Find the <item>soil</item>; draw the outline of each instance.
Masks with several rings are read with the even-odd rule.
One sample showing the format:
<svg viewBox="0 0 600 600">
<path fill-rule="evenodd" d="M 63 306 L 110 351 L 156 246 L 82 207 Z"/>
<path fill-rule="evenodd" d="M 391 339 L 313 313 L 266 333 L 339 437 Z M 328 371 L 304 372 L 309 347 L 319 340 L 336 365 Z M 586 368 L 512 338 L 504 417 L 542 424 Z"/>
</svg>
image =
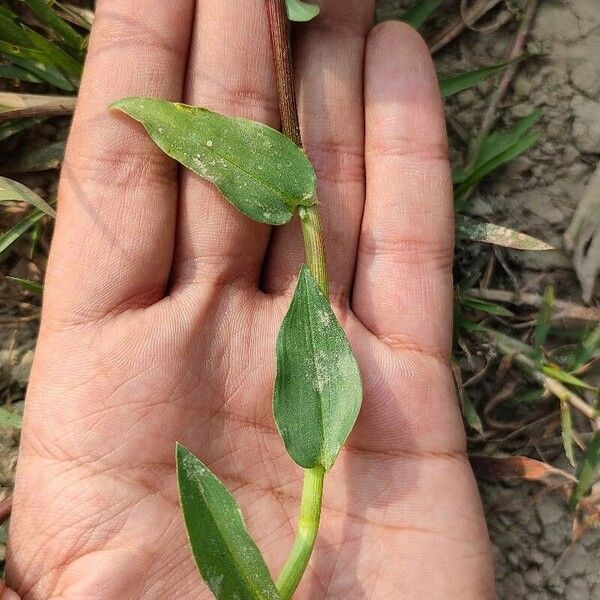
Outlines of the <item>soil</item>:
<svg viewBox="0 0 600 600">
<path fill-rule="evenodd" d="M 581 302 L 581 289 L 573 271 L 572 259 L 563 249 L 563 236 L 600 157 L 600 9 L 597 0 L 542 0 L 526 51 L 532 56 L 521 65 L 500 115 L 499 125 L 508 125 L 539 107 L 543 114 L 538 128 L 542 134 L 537 146 L 482 184 L 474 199 L 474 213 L 487 219 L 529 233 L 554 245 L 558 250 L 549 253 L 503 252 L 506 262 L 520 283 L 527 282 L 527 291 L 541 292 L 546 284 L 553 282 L 559 298 Z M 481 487 L 495 558 L 499 598 L 508 600 L 533 599 L 600 600 L 600 530 L 591 530 L 578 544 L 571 544 L 572 517 L 562 496 L 539 485 L 482 483 Z M 37 299 L 0 280 L 0 400 L 20 411 L 34 350 L 39 309 Z M 491 31 L 468 31 L 435 55 L 440 75 L 449 75 L 503 61 L 515 35 L 515 24 Z M 496 79 L 448 100 L 449 121 L 456 126 L 449 131 L 456 161 L 460 160 L 464 147 L 460 132 L 476 133 Z M 0 499 L 10 493 L 19 437 L 12 430 L 0 429 Z M 0 266 L 3 272 L 28 277 L 40 267 L 27 259 L 28 248 L 23 244 Z M 412 0 L 379 0 L 378 13 L 381 18 L 396 18 Z M 433 30 L 457 14 L 458 0 L 446 0 L 438 17 L 433 20 Z M 31 183 L 45 191 L 55 185 L 53 175 L 36 175 Z M 480 263 L 490 251 L 478 245 L 471 259 Z M 55 125 L 45 132 L 48 137 L 56 136 Z M 506 1 L 514 9 L 518 0 Z M 0 560 L 5 548 L 0 543 Z M 598 294 L 591 301 L 598 305 Z"/>
</svg>

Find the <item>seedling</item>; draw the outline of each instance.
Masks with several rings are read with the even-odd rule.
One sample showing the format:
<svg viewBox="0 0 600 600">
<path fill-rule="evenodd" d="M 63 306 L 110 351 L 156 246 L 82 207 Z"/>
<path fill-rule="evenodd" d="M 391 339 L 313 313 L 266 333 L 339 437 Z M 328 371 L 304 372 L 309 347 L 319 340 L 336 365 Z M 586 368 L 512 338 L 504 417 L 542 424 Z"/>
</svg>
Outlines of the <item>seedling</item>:
<svg viewBox="0 0 600 600">
<path fill-rule="evenodd" d="M 114 103 L 113 107 L 141 122 L 152 139 L 165 153 L 201 177 L 213 183 L 227 200 L 246 216 L 256 221 L 274 226 L 282 225 L 298 214 L 304 236 L 307 266 L 302 267 L 291 304 L 281 326 L 276 345 L 277 367 L 273 398 L 275 421 L 289 455 L 305 472 L 297 537 L 277 583 L 273 581 L 262 556 L 247 532 L 235 499 L 217 478 L 201 461 L 182 446 L 177 446 L 177 474 L 182 510 L 193 554 L 200 573 L 217 598 L 289 599 L 296 589 L 309 561 L 319 526 L 324 477 L 332 467 L 358 416 L 362 398 L 362 387 L 357 363 L 345 334 L 328 301 L 328 285 L 317 205 L 315 172 L 305 153 L 285 135 L 261 123 L 223 115 L 201 108 L 150 98 L 127 98 Z M 295 1 L 288 3 L 288 18 L 305 19 L 318 12 L 309 5 Z"/>
</svg>

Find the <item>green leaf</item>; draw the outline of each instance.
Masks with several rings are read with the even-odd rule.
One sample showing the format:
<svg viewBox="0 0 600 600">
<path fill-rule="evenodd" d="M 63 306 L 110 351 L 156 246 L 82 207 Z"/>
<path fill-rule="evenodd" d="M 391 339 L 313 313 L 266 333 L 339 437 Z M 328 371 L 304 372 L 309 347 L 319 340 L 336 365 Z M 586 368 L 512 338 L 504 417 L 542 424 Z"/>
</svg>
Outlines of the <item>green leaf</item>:
<svg viewBox="0 0 600 600">
<path fill-rule="evenodd" d="M 480 434 L 483 434 L 483 424 L 479 415 L 474 405 L 466 391 L 463 389 L 460 395 L 462 412 L 466 422 L 469 426 Z"/>
<path fill-rule="evenodd" d="M 473 241 L 488 243 L 510 248 L 522 250 L 539 251 L 553 250 L 554 248 L 548 244 L 530 236 L 505 227 L 477 220 L 465 215 L 459 214 L 456 217 L 456 234 L 459 239 L 467 239 Z"/>
<path fill-rule="evenodd" d="M 540 110 L 535 110 L 529 115 L 521 119 L 511 127 L 506 130 L 500 131 L 496 131 L 490 134 L 483 143 L 478 156 L 477 165 L 481 165 L 502 154 L 519 142 L 524 135 L 538 122 L 542 114 Z"/>
<path fill-rule="evenodd" d="M 41 123 L 45 121 L 45 118 L 41 117 L 29 117 L 27 118 L 17 119 L 5 122 L 0 124 L 0 141 L 7 139 L 13 135 Z"/>
<path fill-rule="evenodd" d="M 22 201 L 27 203 L 53 218 L 57 216 L 54 208 L 37 194 L 27 187 L 19 182 L 0 176 L 0 202 L 11 201 Z"/>
<path fill-rule="evenodd" d="M 18 15 L 6 7 L 0 6 L 0 39 L 11 44 L 25 46 L 29 45 L 29 38 L 26 32 L 28 30 L 20 24 Z"/>
<path fill-rule="evenodd" d="M 44 56 L 44 62 L 57 68 L 70 77 L 73 83 L 78 83 L 83 69 L 83 63 L 80 57 L 75 58 L 66 52 L 60 47 L 45 37 L 31 29 L 25 27 L 29 40 L 29 47 L 40 50 Z"/>
<path fill-rule="evenodd" d="M 44 213 L 36 209 L 32 211 L 22 219 L 9 230 L 1 234 L 0 235 L 0 255 L 5 251 L 23 235 L 44 217 Z"/>
<path fill-rule="evenodd" d="M 475 310 L 496 316 L 505 317 L 510 317 L 515 316 L 513 312 L 500 305 L 476 298 L 474 298 L 467 296 L 461 295 L 460 298 L 462 304 Z"/>
<path fill-rule="evenodd" d="M 43 229 L 43 222 L 38 222 L 32 229 L 31 236 L 30 236 L 29 261 L 34 259 L 37 248 L 40 241 Z M 34 282 L 30 282 L 35 286 L 40 284 L 35 284 Z M 40 294 L 42 289 L 40 285 L 39 292 Z M 27 282 L 29 280 L 23 280 L 23 282 Z"/>
<path fill-rule="evenodd" d="M 561 432 L 565 453 L 571 465 L 575 467 L 575 462 L 573 440 L 572 415 L 571 415 L 569 402 L 565 399 L 561 399 L 560 402 L 561 428 Z"/>
<path fill-rule="evenodd" d="M 84 38 L 73 28 L 56 13 L 52 6 L 53 2 L 49 2 L 46 0 L 25 0 L 26 3 L 36 15 L 40 21 L 52 30 L 61 40 L 74 49 L 81 50 L 84 45 Z"/>
<path fill-rule="evenodd" d="M 458 328 L 467 332 L 482 332 L 486 331 L 485 327 L 480 324 L 474 321 L 461 317 L 458 322 Z"/>
<path fill-rule="evenodd" d="M 73 58 L 59 47 L 32 29 L 22 24 L 16 14 L 0 6 L 0 53 L 16 66 L 29 72 L 39 79 L 67 91 L 73 91 L 78 83 L 82 68 L 82 60 Z"/>
<path fill-rule="evenodd" d="M 0 407 L 0 426 L 7 427 L 16 428 L 18 429 L 22 427 L 22 417 L 15 413 L 4 408 Z"/>
<path fill-rule="evenodd" d="M 586 326 L 585 330 L 569 363 L 568 371 L 575 371 L 588 363 L 594 356 L 600 344 L 600 324 L 591 324 L 591 323 Z"/>
<path fill-rule="evenodd" d="M 575 376 L 562 370 L 561 368 L 554 365 L 545 364 L 541 366 L 541 370 L 545 375 L 569 385 L 575 387 L 592 391 L 596 391 L 597 388 L 586 383 Z M 535 358 L 535 352 L 532 357 Z"/>
<path fill-rule="evenodd" d="M 54 4 L 60 16 L 66 20 L 85 30 L 90 31 L 93 22 L 94 14 L 92 10 L 74 5 L 56 1 Z"/>
<path fill-rule="evenodd" d="M 289 453 L 295 462 L 306 469 L 320 465 L 329 470 L 353 427 L 360 409 L 362 398 L 362 386 L 358 366 L 347 338 L 319 285 L 307 267 L 303 265 L 292 302 L 281 326 L 276 345 L 277 369 L 274 393 L 274 412 L 277 425 Z"/>
<path fill-rule="evenodd" d="M 24 69 L 15 65 L 0 65 L 0 78 L 32 83 L 43 83 L 43 79 Z"/>
<path fill-rule="evenodd" d="M 534 345 L 534 349 L 537 360 L 542 360 L 543 356 L 542 347 L 546 342 L 550 329 L 552 316 L 554 309 L 554 288 L 551 286 L 547 286 L 544 292 L 542 304 L 533 335 Z"/>
<path fill-rule="evenodd" d="M 26 290 L 39 295 L 42 295 L 43 291 L 43 285 L 37 282 L 32 281 L 27 279 L 9 276 L 7 276 L 4 278 L 15 283 L 16 283 Z"/>
<path fill-rule="evenodd" d="M 483 141 L 475 161 L 465 169 L 457 169 L 453 172 L 455 187 L 455 208 L 459 211 L 465 209 L 467 197 L 472 188 L 489 174 L 525 152 L 538 141 L 538 133 L 523 137 L 539 119 L 541 115 L 540 111 L 535 111 L 518 122 L 508 130 L 493 132 Z"/>
<path fill-rule="evenodd" d="M 406 11 L 403 14 L 400 18 L 402 21 L 410 25 L 415 29 L 419 29 L 441 4 L 444 0 L 419 0 L 416 4 Z"/>
<path fill-rule="evenodd" d="M 573 510 L 589 491 L 597 478 L 597 468 L 600 462 L 600 431 L 596 431 L 580 464 L 577 474 L 578 482 L 574 490 L 570 500 L 570 506 Z"/>
<path fill-rule="evenodd" d="M 478 163 L 472 171 L 464 177 L 464 180 L 455 188 L 455 196 L 459 203 L 470 189 L 479 183 L 485 177 L 505 164 L 511 161 L 525 152 L 535 144 L 539 138 L 539 134 L 532 134 L 519 140 L 500 153 L 496 154 L 484 162 Z"/>
<path fill-rule="evenodd" d="M 441 94 L 443 98 L 448 98 L 458 93 L 476 86 L 504 69 L 513 61 L 511 61 L 482 68 L 465 73 L 460 74 L 455 76 L 442 79 L 439 81 Z"/>
<path fill-rule="evenodd" d="M 305 2 L 301 0 L 286 0 L 286 8 L 287 16 L 290 21 L 301 22 L 307 22 L 317 17 L 320 13 L 320 7 L 314 4 Z"/>
<path fill-rule="evenodd" d="M 204 464 L 185 448 L 178 444 L 176 450 L 178 488 L 185 524 L 195 561 L 202 576 L 218 600 L 279 600 L 279 595 L 262 556 L 259 550 L 247 532 L 240 509 L 232 495 L 218 479 Z"/>
<path fill-rule="evenodd" d="M 305 154 L 290 140 L 279 132 L 261 123 L 244 119 L 229 117 L 200 108 L 149 98 L 127 98 L 111 105 L 141 122 L 157 145 L 167 154 L 200 176 L 215 184 L 225 197 L 242 212 L 254 220 L 273 225 L 282 225 L 290 220 L 298 206 L 315 205 L 316 176 L 313 168 Z"/>
<path fill-rule="evenodd" d="M 36 60 L 23 57 L 18 54 L 15 54 L 9 58 L 13 65 L 30 73 L 32 77 L 36 78 L 41 81 L 47 83 L 64 91 L 72 92 L 76 90 L 76 85 L 66 76 L 59 70 L 50 65 L 45 64 Z"/>
</svg>

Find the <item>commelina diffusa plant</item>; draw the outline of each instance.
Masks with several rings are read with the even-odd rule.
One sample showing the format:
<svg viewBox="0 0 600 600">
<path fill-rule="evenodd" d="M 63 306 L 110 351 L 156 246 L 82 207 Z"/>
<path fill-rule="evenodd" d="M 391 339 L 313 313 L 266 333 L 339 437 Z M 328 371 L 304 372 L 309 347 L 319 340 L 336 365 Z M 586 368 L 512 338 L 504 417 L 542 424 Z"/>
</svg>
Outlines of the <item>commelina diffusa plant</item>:
<svg viewBox="0 0 600 600">
<path fill-rule="evenodd" d="M 201 575 L 218 599 L 291 599 L 303 575 L 314 546 L 319 525 L 324 479 L 355 423 L 362 402 L 362 387 L 358 366 L 344 332 L 329 303 L 323 241 L 317 203 L 315 171 L 301 147 L 294 92 L 288 33 L 288 20 L 306 21 L 318 16 L 319 7 L 295 0 L 267 0 L 278 82 L 283 134 L 259 122 L 226 116 L 201 108 L 150 98 L 125 98 L 111 105 L 141 122 L 155 143 L 169 156 L 216 186 L 227 200 L 252 219 L 273 226 L 285 224 L 298 214 L 305 244 L 306 265 L 301 269 L 293 299 L 282 324 L 276 344 L 277 369 L 273 397 L 274 418 L 290 457 L 305 470 L 297 535 L 281 574 L 275 584 L 260 552 L 246 530 L 241 512 L 233 496 L 203 463 L 179 444 L 176 450 L 178 484 L 182 510 L 193 555 Z"/>
</svg>

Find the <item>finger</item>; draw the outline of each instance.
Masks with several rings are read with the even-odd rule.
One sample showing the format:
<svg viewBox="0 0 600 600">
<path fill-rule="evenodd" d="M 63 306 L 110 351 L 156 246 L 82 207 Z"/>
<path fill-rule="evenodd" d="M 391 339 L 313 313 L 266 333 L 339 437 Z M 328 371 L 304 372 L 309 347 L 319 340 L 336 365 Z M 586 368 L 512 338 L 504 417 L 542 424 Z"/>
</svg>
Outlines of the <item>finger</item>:
<svg viewBox="0 0 600 600">
<path fill-rule="evenodd" d="M 310 23 L 299 28 L 296 58 L 297 90 L 304 147 L 315 167 L 318 178 L 318 195 L 328 251 L 327 258 L 331 292 L 335 295 L 345 295 L 350 288 L 354 272 L 356 252 L 364 201 L 364 141 L 363 66 L 366 35 L 373 21 L 374 3 L 370 0 L 327 0 L 321 3 L 322 10 L 320 16 Z M 276 292 L 285 289 L 296 276 L 304 254 L 298 223 L 293 223 L 275 231 L 269 253 L 264 285 L 267 291 Z"/>
<path fill-rule="evenodd" d="M 367 197 L 360 239 L 353 302 L 353 310 L 370 330 L 394 347 L 407 347 L 446 357 L 450 347 L 452 314 L 453 207 L 451 177 L 447 155 L 447 142 L 442 104 L 435 74 L 426 45 L 414 30 L 400 23 L 386 23 L 373 30 L 368 41 L 365 72 Z"/>
<path fill-rule="evenodd" d="M 233 116 L 239 116 L 264 122 L 274 127 L 278 126 L 279 116 L 267 14 L 264 0 L 249 0 L 245 2 L 224 2 L 220 0 L 205 0 L 197 3 L 185 101 L 191 103 Z M 211 280 L 228 281 L 240 279 L 256 284 L 271 229 L 243 215 L 225 200 L 212 185 L 189 172 L 182 174 L 182 190 L 178 220 L 178 230 L 174 277 L 180 283 Z"/>
<path fill-rule="evenodd" d="M 149 0 L 100 0 L 98 4 L 90 46 L 65 159 L 60 187 L 58 216 L 49 269 L 46 302 L 48 308 L 56 307 L 58 314 L 75 314 L 85 318 L 132 306 L 148 304 L 162 296 L 171 266 L 177 195 L 176 170 L 171 160 L 166 158 L 136 123 L 126 117 L 110 111 L 109 103 L 124 96 L 143 95 L 172 99 L 181 98 L 190 29 L 192 0 L 172 0 L 166 3 Z"/>
</svg>

